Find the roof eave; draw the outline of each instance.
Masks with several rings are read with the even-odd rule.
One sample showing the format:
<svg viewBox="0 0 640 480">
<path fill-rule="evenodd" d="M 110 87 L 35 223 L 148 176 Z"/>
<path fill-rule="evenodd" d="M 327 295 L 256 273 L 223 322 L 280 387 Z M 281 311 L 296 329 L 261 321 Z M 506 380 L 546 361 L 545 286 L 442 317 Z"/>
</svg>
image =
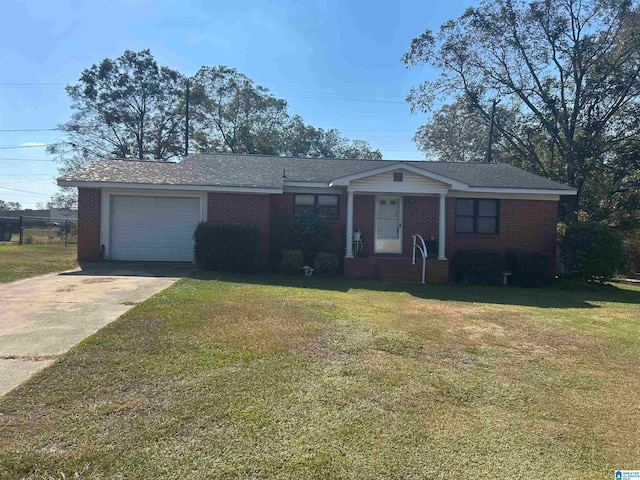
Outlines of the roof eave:
<svg viewBox="0 0 640 480">
<path fill-rule="evenodd" d="M 77 181 L 58 179 L 57 184 L 63 187 L 96 188 L 142 189 L 145 190 L 170 190 L 193 191 L 221 192 L 238 193 L 280 194 L 284 193 L 282 188 L 257 187 L 237 186 L 202 185 L 182 184 L 178 185 L 174 184 L 145 184 L 135 183 L 103 182 Z"/>
<path fill-rule="evenodd" d="M 506 188 L 484 187 L 467 187 L 469 188 L 458 190 L 466 192 L 489 193 L 521 194 L 534 194 L 557 195 L 564 195 L 566 196 L 577 195 L 577 190 L 573 189 L 551 189 L 529 188 Z"/>
</svg>

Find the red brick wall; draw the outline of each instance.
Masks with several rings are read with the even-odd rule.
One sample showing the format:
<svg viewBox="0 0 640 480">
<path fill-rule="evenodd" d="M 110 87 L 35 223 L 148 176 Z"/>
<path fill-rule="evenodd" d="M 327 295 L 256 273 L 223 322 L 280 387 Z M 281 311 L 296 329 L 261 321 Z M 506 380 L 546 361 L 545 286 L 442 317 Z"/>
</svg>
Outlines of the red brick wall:
<svg viewBox="0 0 640 480">
<path fill-rule="evenodd" d="M 100 230 L 101 194 L 101 189 L 85 188 L 78 188 L 78 261 L 93 261 L 101 259 Z"/>
<path fill-rule="evenodd" d="M 258 226 L 260 232 L 259 249 L 261 253 L 267 253 L 269 246 L 269 223 L 271 198 L 276 196 L 264 194 L 209 193 L 208 194 L 208 201 L 207 218 L 208 222 L 217 223 L 237 223 L 254 225 Z"/>
<path fill-rule="evenodd" d="M 455 233 L 455 198 L 447 198 L 446 203 L 447 228 L 446 237 L 446 256 L 452 260 L 457 250 L 492 250 L 504 253 L 509 250 L 533 253 L 541 253 L 550 256 L 549 272 L 555 274 L 558 201 L 500 199 L 500 208 L 499 231 L 497 235 Z"/>
<path fill-rule="evenodd" d="M 446 198 L 446 256 L 451 259 L 458 250 L 474 249 L 479 250 L 493 250 L 504 252 L 511 250 L 542 253 L 550 257 L 550 267 L 552 272 L 555 264 L 556 247 L 557 201 L 525 200 L 514 200 L 504 199 L 500 200 L 500 220 L 499 235 L 473 234 L 455 234 L 455 198 Z M 403 256 L 410 256 L 412 251 L 412 234 L 419 233 L 427 241 L 432 237 L 438 239 L 438 219 L 439 198 L 435 196 L 414 196 L 404 198 L 403 211 Z M 360 228 L 363 233 L 363 249 L 374 256 L 375 195 L 354 195 L 354 230 Z"/>
<path fill-rule="evenodd" d="M 557 202 L 551 201 L 517 200 L 500 200 L 500 235 L 472 235 L 455 233 L 455 198 L 446 198 L 447 218 L 447 257 L 451 258 L 459 249 L 489 249 L 501 251 L 514 250 L 545 253 L 555 260 Z M 208 221 L 249 223 L 256 224 L 261 228 L 261 249 L 268 250 L 269 218 L 276 212 L 293 217 L 294 207 L 294 193 L 268 195 L 220 193 L 209 193 Z M 411 256 L 412 234 L 419 233 L 427 240 L 438 237 L 438 196 L 414 196 L 404 198 L 403 211 L 403 255 Z M 363 233 L 363 249 L 373 255 L 375 195 L 356 195 L 354 197 L 354 230 L 360 228 Z M 339 219 L 328 221 L 333 233 L 333 241 L 340 245 L 344 242 L 344 233 L 346 226 L 347 195 L 339 195 Z"/>
</svg>

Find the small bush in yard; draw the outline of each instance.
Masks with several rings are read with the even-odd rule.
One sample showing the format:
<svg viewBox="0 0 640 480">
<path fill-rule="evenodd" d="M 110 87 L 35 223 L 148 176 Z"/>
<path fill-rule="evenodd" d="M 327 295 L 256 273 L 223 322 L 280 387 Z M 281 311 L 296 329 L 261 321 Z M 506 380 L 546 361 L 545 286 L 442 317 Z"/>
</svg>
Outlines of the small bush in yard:
<svg viewBox="0 0 640 480">
<path fill-rule="evenodd" d="M 339 263 L 337 255 L 335 253 L 323 252 L 319 252 L 316 256 L 313 267 L 314 267 L 316 275 L 328 277 L 336 275 L 338 271 Z"/>
<path fill-rule="evenodd" d="M 283 252 L 282 259 L 280 263 L 280 271 L 286 274 L 293 275 L 300 274 L 303 266 L 303 254 L 301 250 L 287 250 Z"/>
<path fill-rule="evenodd" d="M 624 266 L 624 254 L 622 237 L 612 229 L 605 225 L 594 222 L 577 222 L 568 226 L 565 233 L 561 239 L 561 257 L 566 269 L 569 274 L 578 276 L 585 280 L 605 281 L 611 279 L 617 270 Z"/>
<path fill-rule="evenodd" d="M 513 285 L 525 287 L 538 287 L 547 284 L 551 279 L 549 275 L 549 258 L 547 255 L 532 253 L 519 253 L 511 251 L 506 253 L 505 258 L 505 270 L 510 271 L 512 275 L 509 281 Z"/>
<path fill-rule="evenodd" d="M 220 270 L 235 273 L 249 273 L 256 271 L 256 258 L 258 249 L 259 231 L 258 227 L 253 225 L 227 224 L 200 223 L 196 229 L 194 236 L 195 260 L 199 267 L 206 270 Z"/>
<path fill-rule="evenodd" d="M 303 214 L 294 216 L 291 220 L 290 242 L 291 248 L 303 251 L 304 261 L 306 265 L 311 265 L 318 252 L 326 250 L 331 241 L 331 230 L 325 219 L 313 214 Z"/>
<path fill-rule="evenodd" d="M 501 284 L 504 267 L 504 256 L 498 252 L 488 251 L 458 251 L 453 259 L 452 268 L 453 277 L 454 281 L 463 283 L 497 285 Z"/>
</svg>

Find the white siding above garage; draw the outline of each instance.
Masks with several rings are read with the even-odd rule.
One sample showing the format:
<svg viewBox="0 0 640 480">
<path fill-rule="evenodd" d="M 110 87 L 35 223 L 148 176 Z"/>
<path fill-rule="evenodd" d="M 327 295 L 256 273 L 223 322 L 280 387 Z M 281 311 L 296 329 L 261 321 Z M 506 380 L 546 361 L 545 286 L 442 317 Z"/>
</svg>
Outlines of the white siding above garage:
<svg viewBox="0 0 640 480">
<path fill-rule="evenodd" d="M 448 185 L 439 181 L 401 169 L 386 172 L 350 181 L 348 189 L 353 192 L 386 193 L 411 194 L 423 194 L 446 193 L 448 190 Z M 402 173 L 402 181 L 394 181 L 394 173 Z"/>
<path fill-rule="evenodd" d="M 167 261 L 193 261 L 193 233 L 202 216 L 200 198 L 188 198 L 155 196 L 111 195 L 110 200 L 110 257 L 114 260 Z"/>
</svg>

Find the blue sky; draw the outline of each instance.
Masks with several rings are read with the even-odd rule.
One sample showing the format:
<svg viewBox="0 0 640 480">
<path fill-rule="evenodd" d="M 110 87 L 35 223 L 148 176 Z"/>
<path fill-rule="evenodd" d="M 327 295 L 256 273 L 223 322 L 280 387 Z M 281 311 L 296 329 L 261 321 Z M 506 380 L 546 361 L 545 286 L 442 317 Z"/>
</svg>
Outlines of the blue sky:
<svg viewBox="0 0 640 480">
<path fill-rule="evenodd" d="M 3 27 L 0 31 L 0 200 L 21 202 L 25 208 L 33 208 L 37 202 L 45 202 L 57 189 L 54 180 L 58 170 L 40 145 L 60 141 L 60 133 L 53 131 L 18 132 L 5 130 L 49 129 L 68 120 L 71 112 L 63 85 L 76 82 L 82 70 L 105 58 L 115 58 L 125 50 L 150 48 L 158 62 L 192 76 L 201 65 L 227 65 L 236 68 L 289 103 L 289 112 L 301 115 L 306 122 L 318 127 L 340 129 L 345 136 L 367 140 L 373 147 L 381 150 L 385 159 L 423 159 L 411 139 L 416 129 L 428 119 L 424 114 L 411 115 L 405 98 L 410 88 L 436 73 L 425 67 L 406 69 L 400 59 L 412 39 L 427 28 L 437 29 L 444 21 L 459 16 L 475 0 L 409 1 L 287 0 L 283 1 L 243 0 L 228 1 L 144 0 L 35 0 L 25 1 L 3 0 Z"/>
</svg>

